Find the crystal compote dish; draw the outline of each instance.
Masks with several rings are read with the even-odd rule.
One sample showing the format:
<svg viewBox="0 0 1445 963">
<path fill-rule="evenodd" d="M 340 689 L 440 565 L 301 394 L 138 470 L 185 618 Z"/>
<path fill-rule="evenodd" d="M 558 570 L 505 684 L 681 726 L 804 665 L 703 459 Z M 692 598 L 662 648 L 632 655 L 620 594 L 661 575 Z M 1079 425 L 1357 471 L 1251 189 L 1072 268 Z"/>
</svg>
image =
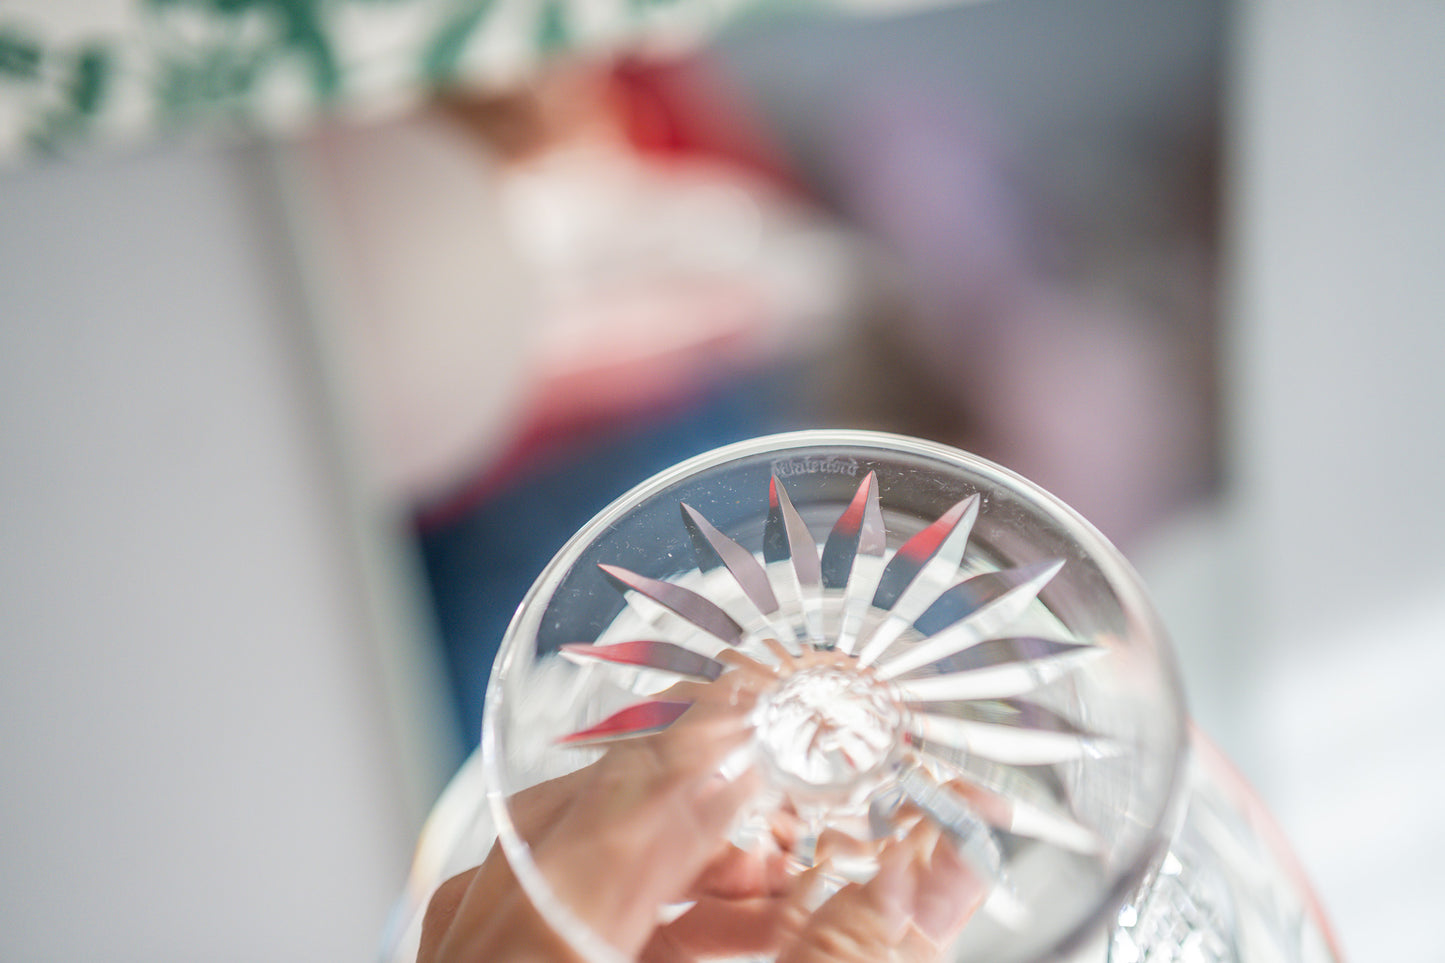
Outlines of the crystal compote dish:
<svg viewBox="0 0 1445 963">
<path fill-rule="evenodd" d="M 431 888 L 499 844 L 535 907 L 582 957 L 601 963 L 621 955 L 574 911 L 518 829 L 522 790 L 594 764 L 614 746 L 668 730 L 708 692 L 745 693 L 747 739 L 718 768 L 760 773 L 759 788 L 732 823 L 729 843 L 818 883 L 816 903 L 877 873 L 885 852 L 923 822 L 945 841 L 983 891 L 981 903 L 938 949 L 937 958 L 957 961 L 1331 959 L 1329 955 L 1248 956 L 1233 933 L 1240 890 L 1221 874 L 1198 869 L 1211 859 L 1208 842 L 1177 854 L 1195 771 L 1181 690 L 1163 633 L 1135 575 L 1112 546 L 1070 508 L 1024 479 L 982 459 L 936 444 L 868 431 L 814 431 L 762 438 L 701 456 L 660 474 L 617 500 L 573 537 L 539 577 L 508 629 L 487 693 L 480 760 L 469 763 L 438 806 L 419 852 L 411 896 L 412 927 Z M 628 878 L 603 878 L 595 886 L 628 887 Z"/>
</svg>

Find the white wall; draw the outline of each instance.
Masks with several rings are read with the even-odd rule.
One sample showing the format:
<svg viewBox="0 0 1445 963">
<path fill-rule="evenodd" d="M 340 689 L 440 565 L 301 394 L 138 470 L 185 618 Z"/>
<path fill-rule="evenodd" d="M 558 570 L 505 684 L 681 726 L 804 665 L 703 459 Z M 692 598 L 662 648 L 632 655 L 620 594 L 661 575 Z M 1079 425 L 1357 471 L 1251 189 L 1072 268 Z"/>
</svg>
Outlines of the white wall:
<svg viewBox="0 0 1445 963">
<path fill-rule="evenodd" d="M 1232 185 L 1236 292 L 1231 397 L 1240 488 L 1246 495 L 1259 558 L 1262 629 L 1272 635 L 1302 635 L 1324 629 L 1367 605 L 1385 606 L 1445 587 L 1445 380 L 1440 376 L 1445 350 L 1445 145 L 1445 6 L 1421 0 L 1387 4 L 1334 0 L 1306 5 L 1267 0 L 1244 5 L 1237 35 L 1237 93 L 1231 124 L 1237 147 Z"/>
<path fill-rule="evenodd" d="M 21 960 L 353 960 L 370 958 L 406 867 L 430 777 L 403 748 L 414 735 L 397 723 L 397 684 L 375 636 L 389 630 L 359 509 L 284 231 L 272 169 L 262 151 L 169 148 L 138 158 L 52 165 L 0 176 L 0 668 L 0 958 Z M 392 628 L 405 628 L 405 614 L 392 605 Z"/>
<path fill-rule="evenodd" d="M 1234 263 L 1228 376 L 1235 527 L 1216 609 L 1226 613 L 1214 630 L 1234 668 L 1215 696 L 1235 704 L 1233 751 L 1258 783 L 1317 881 L 1350 955 L 1359 960 L 1440 958 L 1437 911 L 1445 895 L 1445 833 L 1437 814 L 1445 797 L 1445 726 L 1439 715 L 1439 688 L 1445 672 L 1445 140 L 1445 5 L 1424 0 L 1402 2 L 1257 0 L 1239 5 L 1229 128 L 1232 138 L 1230 252 Z"/>
</svg>

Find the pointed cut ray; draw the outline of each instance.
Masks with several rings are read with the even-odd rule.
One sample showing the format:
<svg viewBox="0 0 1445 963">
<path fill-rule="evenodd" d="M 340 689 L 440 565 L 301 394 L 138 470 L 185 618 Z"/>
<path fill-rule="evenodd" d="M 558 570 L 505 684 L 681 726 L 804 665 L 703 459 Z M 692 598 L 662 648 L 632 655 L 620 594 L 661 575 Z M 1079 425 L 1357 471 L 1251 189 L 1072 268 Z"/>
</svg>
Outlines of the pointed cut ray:
<svg viewBox="0 0 1445 963">
<path fill-rule="evenodd" d="M 1033 701 L 1014 698 L 993 700 L 977 700 L 969 703 L 970 718 L 978 722 L 1016 726 L 1061 732 L 1077 735 L 1087 734 L 1068 718 Z"/>
<path fill-rule="evenodd" d="M 889 563 L 874 596 L 873 605 L 884 610 L 894 608 L 917 577 L 930 563 L 936 561 L 949 568 L 946 578 L 954 574 L 962 557 L 967 538 L 978 513 L 979 497 L 975 494 L 959 501 L 935 521 L 904 543 Z"/>
<path fill-rule="evenodd" d="M 1040 765 L 1058 763 L 1106 754 L 1113 748 L 1110 742 L 1082 731 L 982 722 L 926 713 L 912 715 L 905 726 L 911 734 L 927 742 L 955 748 L 977 756 L 1011 765 Z"/>
<path fill-rule="evenodd" d="M 752 553 L 718 530 L 700 513 L 685 503 L 681 503 L 682 518 L 694 545 L 702 570 L 707 571 L 720 565 L 724 566 L 760 614 L 766 617 L 778 612 L 779 604 L 764 569 Z"/>
<path fill-rule="evenodd" d="M 886 551 L 886 532 L 880 506 L 876 473 L 870 471 L 863 480 L 848 507 L 836 522 L 825 543 L 820 566 L 824 588 L 844 590 L 844 600 L 836 644 L 841 651 L 851 654 L 860 628 L 881 575 L 881 563 Z"/>
<path fill-rule="evenodd" d="M 665 729 L 678 719 L 693 704 L 685 701 L 655 700 L 633 705 L 618 711 L 595 725 L 561 737 L 557 740 L 559 744 L 573 747 L 596 746 L 652 734 Z"/>
<path fill-rule="evenodd" d="M 799 602 L 809 640 L 820 646 L 824 644 L 822 621 L 821 570 L 817 545 L 806 524 L 793 505 L 784 487 L 777 477 L 773 476 L 770 481 L 770 508 L 764 535 L 764 559 L 769 563 L 788 561 L 796 578 Z"/>
<path fill-rule="evenodd" d="M 1004 635 L 986 640 L 936 664 L 939 674 L 944 674 L 989 669 L 1006 663 L 1023 662 L 1072 668 L 1075 663 L 1082 663 L 1092 656 L 1106 654 L 1108 650 L 1102 645 L 1081 642 L 1074 638 Z"/>
<path fill-rule="evenodd" d="M 683 523 L 691 540 L 699 571 L 706 573 L 725 565 L 721 555 L 701 526 L 707 519 L 687 504 L 681 501 L 679 504 Z M 708 523 L 706 527 L 713 532 L 718 531 Z M 726 538 L 719 531 L 718 536 Z"/>
<path fill-rule="evenodd" d="M 904 767 L 896 783 L 904 796 L 966 848 L 969 860 L 988 882 L 996 882 L 1002 874 L 1002 854 L 984 821 L 967 799 L 957 792 L 939 783 L 917 765 Z"/>
<path fill-rule="evenodd" d="M 1013 801 L 1052 812 L 1069 813 L 1064 803 L 1070 794 L 1062 784 L 1053 767 L 1011 765 L 973 756 L 962 758 L 944 758 L 944 753 L 933 751 L 939 748 L 925 746 L 921 754 L 930 764 L 954 772 L 970 786 L 980 788 Z"/>
<path fill-rule="evenodd" d="M 1055 805 L 1030 802 L 984 787 L 970 776 L 959 773 L 968 783 L 965 791 L 949 788 L 958 793 L 980 819 L 992 827 L 1017 835 L 1034 839 L 1085 855 L 1093 855 L 1101 851 L 1103 845 L 1097 834 Z M 871 839 L 884 839 L 894 831 L 893 820 L 905 796 L 903 789 L 896 784 L 876 795 L 870 802 L 868 816 Z M 915 792 L 921 791 L 922 781 L 915 775 L 911 781 Z M 944 780 L 934 776 L 933 781 L 942 787 Z"/>
<path fill-rule="evenodd" d="M 897 657 L 881 665 L 878 672 L 881 679 L 891 679 L 945 658 L 997 635 L 1021 617 L 1045 586 L 1062 567 L 1064 560 L 1052 560 L 974 577 L 947 590 L 919 620 L 919 631 L 937 626 L 929 636 Z"/>
<path fill-rule="evenodd" d="M 599 569 L 622 591 L 632 590 L 668 609 L 687 621 L 731 645 L 737 645 L 743 634 L 743 629 L 724 611 L 709 599 L 678 585 L 640 575 L 617 565 L 599 564 Z"/>
<path fill-rule="evenodd" d="M 873 607 L 890 611 L 887 619 L 877 628 L 860 653 L 860 663 L 865 666 L 872 663 L 905 631 L 956 575 L 979 510 L 979 496 L 975 494 L 958 502 L 929 526 L 912 537 L 901 547 L 885 568 L 872 602 Z"/>
<path fill-rule="evenodd" d="M 984 907 L 999 921 L 1016 930 L 1026 922 L 1029 915 L 1027 908 L 1005 875 L 1001 848 L 987 825 L 967 799 L 954 790 L 939 783 L 918 766 L 910 766 L 899 775 L 898 786 L 906 797 L 953 840 L 958 853 L 991 889 Z"/>
<path fill-rule="evenodd" d="M 830 589 L 843 589 L 848 585 L 853 569 L 854 559 L 858 554 L 882 558 L 886 547 L 886 534 L 878 498 L 878 489 L 875 471 L 869 471 L 859 486 L 849 505 L 836 522 L 825 543 L 821 563 L 821 575 L 823 586 Z"/>
<path fill-rule="evenodd" d="M 990 641 L 1015 643 L 1022 653 L 1010 659 L 924 678 L 904 680 L 895 683 L 902 702 L 921 703 L 1005 698 L 1026 693 L 1053 681 L 1082 664 L 1082 655 L 1103 653 L 1103 649 L 1096 646 L 1035 638 Z"/>
<path fill-rule="evenodd" d="M 715 680 L 727 668 L 724 664 L 699 653 L 670 642 L 647 640 L 634 640 L 605 645 L 583 644 L 566 644 L 561 647 L 562 654 L 574 661 L 595 660 L 650 669 L 689 679 L 707 682 Z"/>
<path fill-rule="evenodd" d="M 980 574 L 955 585 L 939 595 L 928 609 L 915 619 L 914 626 L 924 637 L 931 637 L 961 620 L 998 601 L 1022 586 L 1030 586 L 1036 579 L 1040 589 L 1058 570 L 1062 563 L 1059 559 Z M 1022 593 L 1031 600 L 1037 591 Z"/>
<path fill-rule="evenodd" d="M 1103 843 L 1096 832 L 1064 813 L 1014 799 L 1012 806 L 1010 824 L 1004 828 L 1015 834 L 1039 840 L 1084 855 L 1096 855 L 1103 851 Z"/>
<path fill-rule="evenodd" d="M 1033 803 L 987 788 L 965 775 L 966 788 L 957 791 L 973 806 L 979 817 L 994 828 L 1016 835 L 1034 839 L 1085 855 L 1097 854 L 1102 848 L 1101 840 L 1095 832 L 1082 824 L 1056 805 Z"/>
</svg>

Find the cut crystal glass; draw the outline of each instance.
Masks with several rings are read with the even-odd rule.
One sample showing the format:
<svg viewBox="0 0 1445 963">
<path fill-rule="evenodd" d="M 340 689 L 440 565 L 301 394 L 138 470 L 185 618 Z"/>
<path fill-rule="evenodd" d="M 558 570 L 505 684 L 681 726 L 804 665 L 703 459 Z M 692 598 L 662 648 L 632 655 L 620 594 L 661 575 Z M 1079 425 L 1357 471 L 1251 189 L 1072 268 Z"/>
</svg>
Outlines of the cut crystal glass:
<svg viewBox="0 0 1445 963">
<path fill-rule="evenodd" d="M 733 827 L 732 843 L 742 849 L 779 848 L 791 873 L 818 872 L 830 892 L 873 875 L 882 848 L 921 818 L 936 825 L 987 891 L 986 900 L 939 959 L 999 963 L 1063 959 L 1137 961 L 1336 960 L 1303 881 L 1277 868 L 1286 857 L 1221 785 L 1221 766 L 1204 767 L 1192 753 L 1181 691 L 1161 626 L 1131 569 L 1101 535 L 1057 499 L 997 465 L 940 445 L 873 432 L 817 431 L 759 439 L 686 461 L 625 495 L 580 531 L 540 576 L 509 629 L 488 690 L 482 747 L 440 804 L 421 847 L 396 954 L 404 959 L 426 896 L 445 876 L 479 862 L 496 839 L 542 916 L 588 960 L 610 961 L 619 955 L 560 900 L 514 825 L 517 792 L 591 764 L 615 744 L 665 730 L 690 708 L 689 687 L 747 679 L 757 698 L 747 718 L 752 738 L 723 765 L 758 767 L 765 785 Z M 1240 934 L 1244 919 L 1278 936 L 1279 955 Z M 1259 864 L 1239 876 L 1243 852 Z"/>
</svg>

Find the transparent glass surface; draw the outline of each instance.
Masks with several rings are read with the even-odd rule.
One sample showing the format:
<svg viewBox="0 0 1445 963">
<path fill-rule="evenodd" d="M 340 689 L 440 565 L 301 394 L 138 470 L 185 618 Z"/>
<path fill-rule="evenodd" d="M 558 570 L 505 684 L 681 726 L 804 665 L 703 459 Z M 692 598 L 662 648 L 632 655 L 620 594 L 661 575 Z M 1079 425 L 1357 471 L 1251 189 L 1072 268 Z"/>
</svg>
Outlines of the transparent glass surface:
<svg viewBox="0 0 1445 963">
<path fill-rule="evenodd" d="M 1343 958 L 1325 915 L 1280 832 L 1253 793 L 1224 758 L 1195 731 L 1189 755 L 1184 792 L 1185 814 L 1167 851 L 1111 920 L 1106 920 L 1059 959 L 1074 963 L 1339 963 Z M 480 863 L 497 841 L 478 752 L 461 768 L 435 807 L 419 843 L 412 873 L 382 957 L 392 963 L 411 963 L 416 959 L 423 913 L 433 891 L 444 880 Z"/>
<path fill-rule="evenodd" d="M 1231 764 L 1205 736 L 1194 731 L 1185 785 L 1186 813 L 1164 859 L 1120 911 L 1105 953 L 1087 956 L 1088 963 L 1225 963 L 1339 963 L 1342 957 L 1323 910 L 1273 820 Z"/>
<path fill-rule="evenodd" d="M 519 790 L 591 764 L 621 740 L 646 738 L 679 717 L 667 696 L 680 678 L 715 687 L 757 663 L 767 683 L 748 715 L 750 741 L 724 763 L 760 767 L 765 785 L 733 829 L 733 844 L 784 848 L 788 871 L 801 874 L 820 863 L 829 889 L 867 877 L 905 819 L 931 819 L 988 889 L 987 900 L 940 958 L 1108 963 L 1337 963 L 1341 958 L 1322 910 L 1269 815 L 1221 754 L 1184 722 L 1179 690 L 1156 619 L 1119 554 L 1068 508 L 1017 476 L 961 452 L 904 438 L 863 432 L 808 432 L 762 439 L 706 455 L 660 475 L 621 498 L 574 538 L 540 577 L 508 632 L 489 690 L 483 747 L 463 766 L 432 812 L 383 955 L 388 961 L 414 961 L 426 904 L 440 882 L 479 863 L 500 843 L 537 908 L 590 961 L 618 957 L 556 894 L 515 828 Z M 829 852 L 829 838 L 853 841 L 843 854 Z M 626 878 L 602 878 L 594 885 L 626 888 Z"/>
<path fill-rule="evenodd" d="M 989 895 L 945 956 L 959 960 L 1040 960 L 1061 954 L 1098 931 L 1157 865 L 1175 828 L 1186 725 L 1179 688 L 1159 626 L 1133 574 L 1108 542 L 1066 506 L 1018 476 L 959 451 L 899 437 L 862 432 L 809 432 L 762 439 L 711 453 L 663 473 L 621 498 L 575 536 L 539 578 L 510 627 L 488 691 L 482 750 L 485 781 L 508 859 L 542 914 L 589 959 L 609 959 L 609 948 L 559 900 L 514 827 L 511 801 L 520 790 L 590 764 L 614 743 L 664 728 L 684 708 L 664 695 L 680 679 L 709 680 L 754 667 L 771 678 L 750 717 L 754 732 L 745 762 L 760 767 L 767 784 L 736 825 L 732 841 L 740 847 L 784 845 L 788 867 L 801 874 L 820 860 L 819 843 L 833 840 L 824 874 L 832 888 L 870 877 L 879 848 L 920 812 L 946 832 Z"/>
</svg>

